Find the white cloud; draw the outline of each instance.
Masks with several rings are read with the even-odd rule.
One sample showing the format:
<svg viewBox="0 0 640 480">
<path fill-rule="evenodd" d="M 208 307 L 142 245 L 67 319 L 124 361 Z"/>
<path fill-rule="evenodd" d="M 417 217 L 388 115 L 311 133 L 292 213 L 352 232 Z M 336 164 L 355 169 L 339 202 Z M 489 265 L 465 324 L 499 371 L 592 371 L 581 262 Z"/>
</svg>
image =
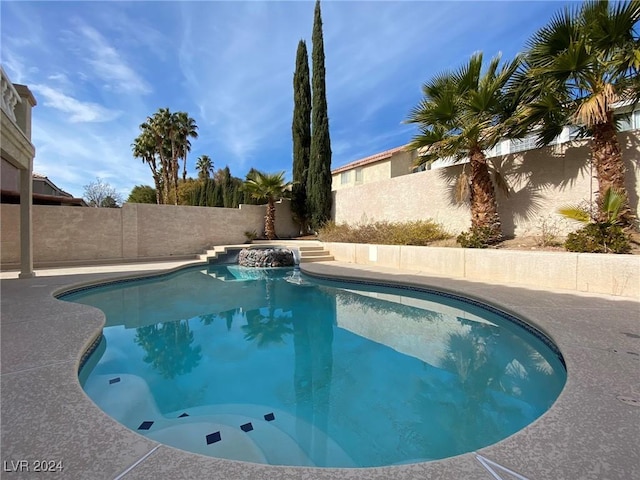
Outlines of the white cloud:
<svg viewBox="0 0 640 480">
<path fill-rule="evenodd" d="M 105 39 L 95 28 L 80 22 L 79 23 L 78 29 L 84 38 L 86 48 L 89 54 L 86 60 L 92 67 L 95 74 L 105 82 L 108 88 L 113 88 L 117 91 L 132 93 L 146 94 L 151 93 L 152 89 L 150 85 L 128 65 L 126 61 L 116 49 L 108 43 Z"/>
<path fill-rule="evenodd" d="M 7 46 L 3 45 L 2 50 L 2 58 L 3 66 L 6 72 L 10 79 L 14 83 L 23 83 L 27 69 L 20 59 L 15 55 L 12 52 Z"/>
<path fill-rule="evenodd" d="M 31 89 L 38 94 L 39 97 L 44 99 L 42 103 L 46 106 L 53 108 L 65 113 L 69 114 L 68 121 L 72 123 L 89 122 L 105 122 L 113 120 L 120 115 L 120 112 L 110 110 L 95 103 L 89 102 L 82 102 L 48 86 L 44 85 L 30 85 Z"/>
<path fill-rule="evenodd" d="M 66 89 L 72 88 L 73 84 L 69 78 L 66 73 L 60 72 L 56 72 L 58 73 L 48 75 L 47 80 L 57 84 Z"/>
<path fill-rule="evenodd" d="M 40 173 L 47 175 L 57 185 L 77 197 L 82 196 L 84 186 L 98 177 L 102 178 L 126 197 L 134 184 L 150 184 L 152 180 L 148 167 L 139 160 L 132 157 L 130 146 L 133 138 L 129 129 L 116 124 L 107 130 L 105 124 L 82 123 L 71 126 L 62 124 L 55 119 L 41 118 L 33 127 L 33 141 L 37 145 L 34 169 Z"/>
</svg>

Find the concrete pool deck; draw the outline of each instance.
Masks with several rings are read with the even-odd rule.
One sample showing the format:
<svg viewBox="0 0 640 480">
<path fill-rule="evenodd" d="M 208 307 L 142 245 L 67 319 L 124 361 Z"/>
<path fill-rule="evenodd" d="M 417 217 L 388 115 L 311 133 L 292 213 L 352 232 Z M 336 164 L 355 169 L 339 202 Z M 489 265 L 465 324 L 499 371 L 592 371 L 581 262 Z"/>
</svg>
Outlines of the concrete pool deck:
<svg viewBox="0 0 640 480">
<path fill-rule="evenodd" d="M 567 385 L 551 409 L 534 423 L 501 442 L 474 452 L 443 460 L 410 465 L 364 469 L 316 469 L 259 465 L 201 456 L 156 443 L 128 429 L 106 415 L 83 393 L 76 374 L 82 353 L 101 330 L 104 318 L 101 312 L 91 307 L 56 300 L 52 295 L 67 286 L 174 268 L 195 262 L 162 263 L 38 270 L 35 279 L 12 279 L 13 272 L 2 272 L 1 291 L 1 478 L 41 478 L 42 473 L 34 473 L 35 461 L 62 461 L 62 471 L 48 474 L 56 478 L 85 479 L 162 479 L 167 478 L 264 479 L 517 479 L 516 475 L 489 463 L 497 478 L 478 460 L 477 454 L 530 480 L 573 479 L 628 479 L 640 477 L 640 300 L 571 292 L 556 292 L 443 278 L 385 268 L 334 262 L 303 264 L 302 270 L 314 275 L 369 280 L 422 286 L 463 294 L 513 313 L 545 331 L 558 345 L 567 363 Z"/>
</svg>

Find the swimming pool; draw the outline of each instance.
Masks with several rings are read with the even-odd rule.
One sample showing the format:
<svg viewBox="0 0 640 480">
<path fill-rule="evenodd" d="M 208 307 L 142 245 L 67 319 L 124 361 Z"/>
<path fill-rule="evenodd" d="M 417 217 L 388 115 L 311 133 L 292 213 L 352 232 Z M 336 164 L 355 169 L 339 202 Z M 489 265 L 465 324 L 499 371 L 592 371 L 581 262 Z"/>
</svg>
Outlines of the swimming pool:
<svg viewBox="0 0 640 480">
<path fill-rule="evenodd" d="M 89 289 L 66 295 L 63 299 L 96 306 L 108 316 L 102 340 L 79 374 L 86 393 L 107 413 L 131 429 L 160 442 L 206 455 L 268 464 L 331 467 L 363 467 L 416 462 L 443 458 L 474 450 L 503 439 L 532 422 L 549 408 L 563 387 L 567 374 L 554 345 L 491 308 L 441 295 L 414 290 L 324 281 L 302 277 L 292 269 L 248 270 L 233 266 L 210 266 L 158 277 Z"/>
</svg>

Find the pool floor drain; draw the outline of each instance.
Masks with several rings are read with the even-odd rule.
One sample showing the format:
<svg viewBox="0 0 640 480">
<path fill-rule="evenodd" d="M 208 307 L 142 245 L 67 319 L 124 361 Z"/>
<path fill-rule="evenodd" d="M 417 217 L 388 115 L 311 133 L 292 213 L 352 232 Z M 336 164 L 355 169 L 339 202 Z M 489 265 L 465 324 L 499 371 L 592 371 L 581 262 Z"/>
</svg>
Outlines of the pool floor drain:
<svg viewBox="0 0 640 480">
<path fill-rule="evenodd" d="M 640 398 L 622 395 L 619 395 L 615 397 L 623 403 L 628 405 L 635 406 L 640 406 Z"/>
</svg>

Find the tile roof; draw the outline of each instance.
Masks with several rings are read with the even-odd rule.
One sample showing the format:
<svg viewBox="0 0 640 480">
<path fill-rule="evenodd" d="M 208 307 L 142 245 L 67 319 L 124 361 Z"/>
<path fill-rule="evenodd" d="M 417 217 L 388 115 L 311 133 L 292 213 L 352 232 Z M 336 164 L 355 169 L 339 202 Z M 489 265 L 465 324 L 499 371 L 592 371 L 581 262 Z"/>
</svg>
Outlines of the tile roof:
<svg viewBox="0 0 640 480">
<path fill-rule="evenodd" d="M 343 166 L 337 168 L 331 171 L 332 174 L 337 174 L 349 170 L 376 162 L 382 160 L 389 158 L 394 154 L 406 150 L 407 144 L 402 146 L 396 147 L 370 156 L 347 164 Z"/>
</svg>

